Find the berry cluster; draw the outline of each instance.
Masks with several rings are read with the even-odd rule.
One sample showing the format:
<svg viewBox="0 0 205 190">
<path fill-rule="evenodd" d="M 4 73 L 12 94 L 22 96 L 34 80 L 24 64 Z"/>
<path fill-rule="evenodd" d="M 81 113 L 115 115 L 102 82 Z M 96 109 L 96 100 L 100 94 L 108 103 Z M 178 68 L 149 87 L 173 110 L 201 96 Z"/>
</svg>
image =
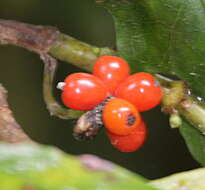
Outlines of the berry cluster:
<svg viewBox="0 0 205 190">
<path fill-rule="evenodd" d="M 98 105 L 107 99 L 107 100 L 101 111 L 100 119 L 107 130 L 107 135 L 114 147 L 123 152 L 132 152 L 138 149 L 143 143 L 146 137 L 146 127 L 144 122 L 141 117 L 140 112 L 146 111 L 155 107 L 160 103 L 162 96 L 162 90 L 157 84 L 153 75 L 147 73 L 141 72 L 131 75 L 129 66 L 127 62 L 121 58 L 116 56 L 103 56 L 97 59 L 93 69 L 93 74 L 83 73 L 75 73 L 68 76 L 64 81 L 62 96 L 63 103 L 68 107 L 75 110 L 93 110 Z M 110 97 L 108 101 L 107 97 Z"/>
</svg>

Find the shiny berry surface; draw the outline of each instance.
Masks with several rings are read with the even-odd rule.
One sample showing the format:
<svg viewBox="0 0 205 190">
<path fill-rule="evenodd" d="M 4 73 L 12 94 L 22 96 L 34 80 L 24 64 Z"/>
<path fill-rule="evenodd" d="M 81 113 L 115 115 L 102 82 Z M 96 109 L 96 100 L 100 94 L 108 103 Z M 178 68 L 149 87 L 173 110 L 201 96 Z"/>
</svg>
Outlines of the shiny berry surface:
<svg viewBox="0 0 205 190">
<path fill-rule="evenodd" d="M 121 82 L 129 76 L 130 70 L 128 63 L 123 59 L 119 57 L 115 56 L 103 56 L 99 58 L 96 61 L 95 66 L 94 64 L 93 74 L 98 77 L 106 84 L 109 89 L 109 90 L 112 94 L 120 83 Z"/>
<path fill-rule="evenodd" d="M 106 87 L 102 81 L 93 75 L 85 73 L 76 73 L 72 74 L 67 77 L 66 78 L 64 82 L 66 83 L 63 89 L 62 96 L 62 100 L 65 105 L 70 108 L 76 110 L 90 110 L 105 99 L 108 95 L 108 91 Z"/>
<path fill-rule="evenodd" d="M 138 126 L 141 121 L 141 117 L 138 111 L 135 107 L 135 106 L 125 100 L 117 98 L 112 98 L 105 106 L 103 110 L 103 114 L 102 116 L 104 125 L 106 129 L 115 134 L 120 135 L 127 135 L 131 133 L 134 129 L 138 127 Z"/>
<path fill-rule="evenodd" d="M 142 121 L 139 126 L 128 135 L 123 135 L 125 136 L 119 135 L 117 135 L 112 133 L 108 131 L 107 130 L 107 135 L 112 145 L 116 148 L 122 152 L 133 152 L 139 149 L 144 143 L 146 139 L 147 133 L 147 129 L 145 123 Z"/>
<path fill-rule="evenodd" d="M 128 77 L 125 81 L 121 83 L 115 92 L 115 96 L 126 100 L 130 102 L 135 105 L 140 112 L 145 111 L 146 111 L 153 108 L 159 104 L 162 98 L 162 91 L 160 87 L 156 84 L 155 79 L 151 74 L 140 72 L 142 73 L 137 73 Z"/>
</svg>

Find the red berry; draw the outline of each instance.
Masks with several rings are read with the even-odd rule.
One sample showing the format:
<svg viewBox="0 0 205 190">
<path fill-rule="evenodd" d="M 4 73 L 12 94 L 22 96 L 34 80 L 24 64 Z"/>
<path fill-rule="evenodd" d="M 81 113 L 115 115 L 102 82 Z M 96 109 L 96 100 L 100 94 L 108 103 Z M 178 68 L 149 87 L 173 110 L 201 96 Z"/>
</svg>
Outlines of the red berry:
<svg viewBox="0 0 205 190">
<path fill-rule="evenodd" d="M 160 87 L 156 84 L 155 79 L 151 74 L 140 72 L 142 73 L 137 73 L 128 77 L 125 81 L 121 83 L 115 92 L 115 96 L 126 100 L 130 102 L 136 106 L 139 111 L 145 111 L 150 109 L 158 105 L 160 102 L 162 98 L 162 91 Z"/>
<path fill-rule="evenodd" d="M 104 84 L 101 80 L 94 76 L 90 74 L 84 73 L 76 73 L 69 75 L 65 80 L 65 85 L 63 89 L 62 96 L 62 100 L 65 105 L 70 108 L 76 110 L 90 110 L 105 99 L 108 95 L 108 91 Z"/>
<path fill-rule="evenodd" d="M 117 98 L 112 98 L 105 106 L 103 110 L 103 115 L 102 115 L 104 126 L 111 132 L 118 135 L 127 135 L 131 133 L 134 129 L 138 127 L 138 126 L 141 121 L 141 117 L 137 109 L 136 109 L 134 105 L 125 100 Z"/>
<path fill-rule="evenodd" d="M 129 76 L 130 71 L 128 63 L 123 59 L 119 57 L 115 56 L 103 56 L 99 58 L 96 61 L 95 66 L 94 64 L 93 74 L 98 77 L 106 84 L 109 89 L 110 92 L 113 93 L 117 87 L 123 80 Z"/>
<path fill-rule="evenodd" d="M 117 135 L 112 133 L 108 131 L 107 130 L 107 135 L 110 140 L 112 145 L 116 148 L 122 152 L 133 152 L 140 148 L 144 143 L 146 139 L 147 133 L 147 131 L 145 123 L 142 121 L 139 126 L 128 135 L 123 135 L 125 136 L 119 135 Z"/>
</svg>

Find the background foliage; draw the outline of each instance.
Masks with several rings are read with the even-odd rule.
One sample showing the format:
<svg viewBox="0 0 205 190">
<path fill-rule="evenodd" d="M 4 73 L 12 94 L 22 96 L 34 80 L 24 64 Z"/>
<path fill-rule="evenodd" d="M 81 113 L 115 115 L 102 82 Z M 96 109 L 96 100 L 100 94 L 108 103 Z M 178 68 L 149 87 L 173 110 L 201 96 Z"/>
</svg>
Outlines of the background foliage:
<svg viewBox="0 0 205 190">
<path fill-rule="evenodd" d="M 68 152 L 74 154 L 90 153 L 95 154 L 119 164 L 145 176 L 148 178 L 154 178 L 164 176 L 179 171 L 194 168 L 199 165 L 192 159 L 185 146 L 183 140 L 179 135 L 177 130 L 171 130 L 168 126 L 168 119 L 160 113 L 159 109 L 144 114 L 149 128 L 149 137 L 147 142 L 142 149 L 134 153 L 121 153 L 116 150 L 110 145 L 103 132 L 92 142 L 77 142 L 72 137 L 72 129 L 73 121 L 65 121 L 49 116 L 43 101 L 42 92 L 42 81 L 43 65 L 38 56 L 23 49 L 9 46 L 4 46 L 0 48 L 0 57 L 1 63 L 0 80 L 9 91 L 9 101 L 14 111 L 16 118 L 30 136 L 35 140 L 42 143 L 55 145 Z M 63 0 L 59 1 L 55 0 L 19 0 L 17 3 L 12 0 L 2 0 L 0 8 L 0 18 L 18 20 L 33 24 L 52 25 L 58 27 L 61 31 L 81 40 L 99 46 L 109 46 L 114 47 L 115 39 L 114 27 L 111 16 L 103 9 L 95 5 L 94 1 L 88 0 Z M 69 73 L 76 72 L 82 70 L 62 62 L 58 72 L 57 81 L 62 80 Z"/>
<path fill-rule="evenodd" d="M 99 164 L 97 168 L 90 167 L 85 158 L 80 158 L 68 155 L 52 147 L 32 144 L 20 144 L 16 145 L 12 144 L 1 143 L 0 148 L 1 159 L 0 160 L 0 177 L 1 181 L 0 186 L 1 189 L 24 190 L 30 189 L 49 190 L 51 189 L 56 190 L 68 190 L 72 189 L 81 190 L 99 189 L 114 190 L 121 190 L 126 189 L 133 190 L 137 189 L 144 190 L 158 190 L 147 183 L 147 180 L 120 167 L 109 162 L 92 156 L 92 159 Z M 94 166 L 94 163 L 89 165 Z"/>
</svg>

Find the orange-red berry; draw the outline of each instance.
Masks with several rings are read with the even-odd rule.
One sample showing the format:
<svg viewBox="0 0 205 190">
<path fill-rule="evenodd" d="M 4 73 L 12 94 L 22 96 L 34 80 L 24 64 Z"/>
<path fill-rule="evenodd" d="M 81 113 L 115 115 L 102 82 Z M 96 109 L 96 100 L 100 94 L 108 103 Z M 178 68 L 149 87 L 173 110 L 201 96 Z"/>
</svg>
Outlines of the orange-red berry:
<svg viewBox="0 0 205 190">
<path fill-rule="evenodd" d="M 108 131 L 107 130 L 107 135 L 113 146 L 122 152 L 133 152 L 140 148 L 144 143 L 146 139 L 147 133 L 147 129 L 145 123 L 142 121 L 139 126 L 132 131 L 129 135 L 123 135 L 125 136 L 119 135 L 117 135 L 112 133 Z"/>
<path fill-rule="evenodd" d="M 125 100 L 118 98 L 112 98 L 104 107 L 102 116 L 104 125 L 106 129 L 115 134 L 120 135 L 127 135 L 131 133 L 135 128 L 137 128 L 141 121 L 141 117 L 138 111 L 134 105 Z"/>
<path fill-rule="evenodd" d="M 129 76 L 130 70 L 128 63 L 123 59 L 119 57 L 115 56 L 103 56 L 99 58 L 96 61 L 95 66 L 94 64 L 93 74 L 101 79 L 106 85 L 111 93 L 113 93 L 117 87 L 123 80 Z"/>
<path fill-rule="evenodd" d="M 115 92 L 115 96 L 126 100 L 130 102 L 135 105 L 140 112 L 145 111 L 146 111 L 153 108 L 159 104 L 162 98 L 162 91 L 155 81 L 155 80 L 154 76 L 148 73 L 147 73 L 139 72 L 141 73 L 137 73 L 130 76 L 125 80 L 121 83 Z"/>
<path fill-rule="evenodd" d="M 105 99 L 109 94 L 107 89 L 104 83 L 98 78 L 93 75 L 85 73 L 76 73 L 69 75 L 65 80 L 65 85 L 63 89 L 62 96 L 62 100 L 65 105 L 70 108 L 76 110 L 90 110 Z"/>
</svg>

